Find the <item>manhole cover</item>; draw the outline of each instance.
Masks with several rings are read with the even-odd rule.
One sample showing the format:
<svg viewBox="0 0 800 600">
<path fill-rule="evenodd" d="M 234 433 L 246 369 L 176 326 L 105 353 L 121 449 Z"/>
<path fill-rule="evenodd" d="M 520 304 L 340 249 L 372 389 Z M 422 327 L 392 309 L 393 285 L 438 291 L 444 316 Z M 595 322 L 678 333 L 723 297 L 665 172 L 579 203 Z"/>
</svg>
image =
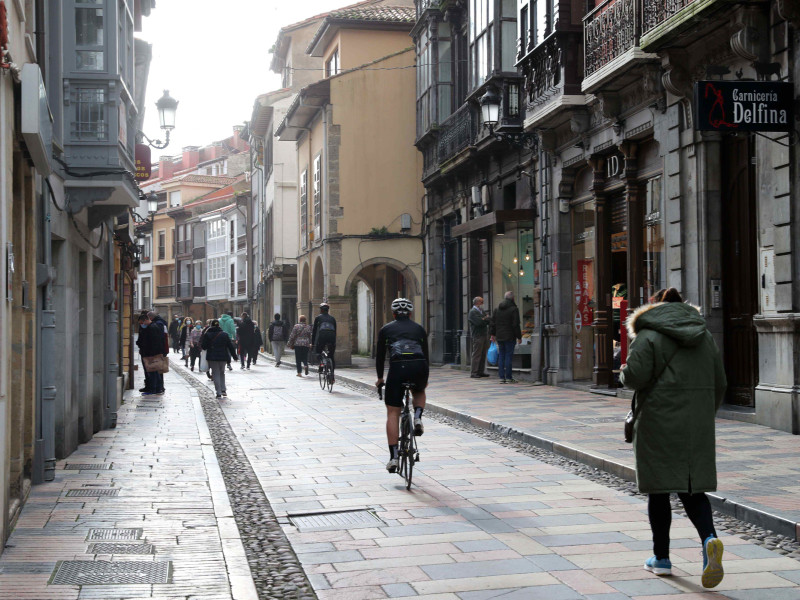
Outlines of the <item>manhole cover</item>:
<svg viewBox="0 0 800 600">
<path fill-rule="evenodd" d="M 71 489 L 67 491 L 66 497 L 111 497 L 118 496 L 120 489 L 118 488 L 98 488 L 94 489 Z"/>
<path fill-rule="evenodd" d="M 141 528 L 97 528 L 90 529 L 86 539 L 87 542 L 102 541 L 126 541 L 137 540 L 141 538 L 143 531 Z"/>
<path fill-rule="evenodd" d="M 93 464 L 68 464 L 63 468 L 66 470 L 107 470 L 111 469 L 111 463 L 95 463 Z"/>
<path fill-rule="evenodd" d="M 115 562 L 101 561 L 58 561 L 49 584 L 54 585 L 111 585 L 134 584 L 158 584 L 171 583 L 172 561 L 145 562 L 139 561 L 119 561 Z"/>
<path fill-rule="evenodd" d="M 350 511 L 344 511 L 324 513 L 314 513 L 294 515 L 288 515 L 292 524 L 302 531 L 332 529 L 346 529 L 383 526 L 384 522 L 371 511 L 367 510 L 354 510 Z"/>
<path fill-rule="evenodd" d="M 138 555 L 145 554 L 154 554 L 154 545 L 146 543 L 123 543 L 103 542 L 99 543 L 91 544 L 87 550 L 87 554 L 134 554 Z"/>
</svg>

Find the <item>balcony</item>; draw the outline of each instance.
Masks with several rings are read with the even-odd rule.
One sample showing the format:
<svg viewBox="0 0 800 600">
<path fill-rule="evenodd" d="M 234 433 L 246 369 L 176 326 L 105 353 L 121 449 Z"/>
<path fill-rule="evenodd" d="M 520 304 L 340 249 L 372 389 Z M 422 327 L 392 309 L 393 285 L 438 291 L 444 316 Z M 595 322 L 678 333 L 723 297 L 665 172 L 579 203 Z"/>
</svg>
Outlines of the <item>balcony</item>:
<svg viewBox="0 0 800 600">
<path fill-rule="evenodd" d="M 239 235 L 237 238 L 237 251 L 246 249 L 246 235 Z"/>
<path fill-rule="evenodd" d="M 642 0 L 605 0 L 584 18 L 584 78 L 581 91 L 592 93 L 607 84 L 630 72 L 630 67 L 637 63 L 659 60 L 657 55 L 644 53 L 639 46 L 641 30 Z M 615 86 L 618 90 L 624 83 Z"/>
<path fill-rule="evenodd" d="M 183 256 L 188 254 L 192 252 L 191 244 L 191 240 L 182 240 L 177 242 L 176 247 L 177 256 Z"/>
<path fill-rule="evenodd" d="M 716 28 L 720 24 L 709 18 L 713 13 L 734 7 L 730 0 L 641 0 L 643 5 L 642 10 L 642 26 L 641 47 L 650 52 L 654 52 L 669 44 L 679 35 L 689 34 L 697 39 L 702 39 L 706 29 L 697 25 L 704 25 Z"/>
<path fill-rule="evenodd" d="M 520 61 L 521 70 L 524 77 L 524 89 L 528 107 L 525 122 L 525 128 L 555 126 L 553 119 L 563 112 L 562 107 L 585 105 L 585 97 L 581 90 L 580 57 L 581 39 L 581 30 L 557 30 L 524 56 Z"/>
<path fill-rule="evenodd" d="M 205 246 L 200 246 L 202 247 L 194 247 L 192 250 L 192 258 L 195 259 L 204 259 L 206 256 L 206 251 Z"/>
<path fill-rule="evenodd" d="M 206 295 L 206 287 L 204 286 L 194 286 L 193 289 L 193 298 L 204 298 Z"/>
<path fill-rule="evenodd" d="M 156 299 L 173 298 L 175 295 L 175 285 L 163 285 L 156 287 Z"/>
<path fill-rule="evenodd" d="M 182 282 L 177 285 L 177 300 L 192 300 L 192 286 L 190 282 Z"/>
<path fill-rule="evenodd" d="M 439 165 L 448 162 L 461 152 L 474 144 L 477 137 L 478 120 L 469 104 L 464 104 L 441 124 L 436 153 L 436 159 Z"/>
</svg>

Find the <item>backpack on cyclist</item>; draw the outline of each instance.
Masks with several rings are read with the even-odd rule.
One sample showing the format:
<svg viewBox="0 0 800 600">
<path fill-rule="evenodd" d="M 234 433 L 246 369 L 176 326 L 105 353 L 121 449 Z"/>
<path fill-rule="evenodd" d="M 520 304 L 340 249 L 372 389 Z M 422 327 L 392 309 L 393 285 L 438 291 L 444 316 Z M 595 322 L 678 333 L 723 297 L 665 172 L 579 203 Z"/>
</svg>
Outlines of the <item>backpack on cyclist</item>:
<svg viewBox="0 0 800 600">
<path fill-rule="evenodd" d="M 401 339 L 391 343 L 389 355 L 391 360 L 401 360 L 424 359 L 425 357 L 420 343 L 416 340 Z"/>
<path fill-rule="evenodd" d="M 320 323 L 319 330 L 322 331 L 335 331 L 335 325 L 329 321 L 323 321 Z"/>
</svg>

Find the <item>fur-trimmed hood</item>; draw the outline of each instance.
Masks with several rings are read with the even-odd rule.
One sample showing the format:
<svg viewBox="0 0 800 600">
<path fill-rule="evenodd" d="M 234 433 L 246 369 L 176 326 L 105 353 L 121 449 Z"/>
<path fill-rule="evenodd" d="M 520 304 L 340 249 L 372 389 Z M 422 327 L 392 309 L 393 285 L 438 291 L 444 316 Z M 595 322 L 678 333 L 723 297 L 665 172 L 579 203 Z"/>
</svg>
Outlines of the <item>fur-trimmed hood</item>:
<svg viewBox="0 0 800 600">
<path fill-rule="evenodd" d="M 637 309 L 627 318 L 626 325 L 630 339 L 634 339 L 640 330 L 649 329 L 656 331 L 673 339 L 682 346 L 695 346 L 701 342 L 707 329 L 705 320 L 700 313 L 700 308 L 689 303 L 667 302 L 645 304 Z"/>
</svg>

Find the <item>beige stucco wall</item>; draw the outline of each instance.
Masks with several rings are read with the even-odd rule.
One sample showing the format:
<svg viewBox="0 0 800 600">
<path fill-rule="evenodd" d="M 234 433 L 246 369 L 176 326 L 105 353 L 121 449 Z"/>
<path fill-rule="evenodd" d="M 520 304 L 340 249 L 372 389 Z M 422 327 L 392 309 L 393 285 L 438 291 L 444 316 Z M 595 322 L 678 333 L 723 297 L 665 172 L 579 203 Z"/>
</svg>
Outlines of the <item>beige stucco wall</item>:
<svg viewBox="0 0 800 600">
<path fill-rule="evenodd" d="M 415 69 L 355 71 L 333 79 L 331 83 L 331 100 L 333 107 L 333 123 L 340 126 L 341 137 L 340 154 L 340 202 L 345 209 L 345 218 L 339 221 L 339 232 L 345 234 L 366 234 L 373 228 L 387 227 L 390 232 L 400 232 L 400 214 L 410 213 L 414 222 L 421 223 L 423 188 L 421 183 L 422 157 L 414 146 L 415 124 Z M 408 51 L 380 62 L 375 66 L 394 67 L 413 64 L 413 51 Z"/>
<path fill-rule="evenodd" d="M 300 237 L 300 197 L 302 177 L 302 172 L 307 171 L 307 193 L 308 199 L 307 224 L 309 233 L 314 232 L 313 221 L 314 204 L 313 193 L 313 162 L 315 157 L 322 153 L 325 141 L 323 121 L 321 114 L 315 119 L 308 133 L 299 141 L 297 156 L 297 212 L 298 224 L 297 231 L 299 252 L 304 252 L 302 241 Z M 305 250 L 315 247 L 322 243 L 319 234 L 312 242 L 309 235 L 309 244 Z M 325 176 L 324 169 L 323 165 L 323 177 Z M 325 160 L 323 155 L 323 163 Z"/>
<path fill-rule="evenodd" d="M 407 31 L 385 31 L 346 29 L 342 29 L 326 50 L 323 64 L 338 45 L 340 49 L 340 63 L 341 71 L 345 71 L 395 53 L 414 44 Z M 405 64 L 414 65 L 414 54 L 412 52 L 405 56 Z M 409 69 L 412 75 L 412 93 L 414 89 L 414 69 Z"/>
</svg>

